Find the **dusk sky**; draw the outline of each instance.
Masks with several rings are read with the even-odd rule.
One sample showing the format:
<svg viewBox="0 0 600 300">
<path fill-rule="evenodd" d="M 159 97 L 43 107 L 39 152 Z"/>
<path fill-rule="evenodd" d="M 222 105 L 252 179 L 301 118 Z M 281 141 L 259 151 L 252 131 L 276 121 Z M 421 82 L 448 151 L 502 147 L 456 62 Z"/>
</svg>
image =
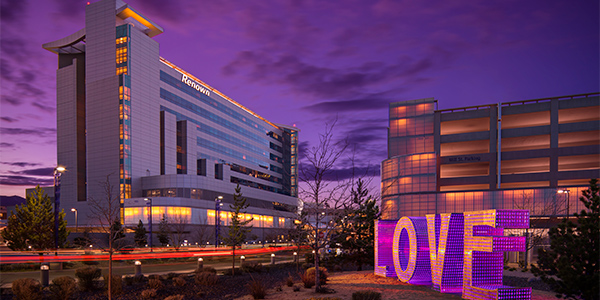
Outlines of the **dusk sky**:
<svg viewBox="0 0 600 300">
<path fill-rule="evenodd" d="M 160 45 L 160 55 L 272 122 L 297 126 L 300 130 L 301 151 L 315 144 L 327 121 L 338 120 L 334 136 L 348 139 L 355 149 L 359 168 L 371 168 L 378 176 L 380 162 L 387 157 L 388 103 L 430 97 L 438 99 L 440 109 L 596 92 L 600 91 L 599 58 L 599 0 L 495 1 L 491 0 L 413 1 L 373 0 L 315 1 L 234 1 L 133 0 L 125 2 L 163 28 L 164 33 L 154 38 Z M 1 0 L 1 78 L 0 195 L 25 195 L 25 188 L 52 184 L 52 171 L 56 163 L 56 54 L 42 49 L 41 45 L 69 35 L 84 27 L 86 1 L 66 0 L 43 1 L 21 0 Z M 346 159 L 338 165 L 341 175 L 351 166 Z"/>
</svg>

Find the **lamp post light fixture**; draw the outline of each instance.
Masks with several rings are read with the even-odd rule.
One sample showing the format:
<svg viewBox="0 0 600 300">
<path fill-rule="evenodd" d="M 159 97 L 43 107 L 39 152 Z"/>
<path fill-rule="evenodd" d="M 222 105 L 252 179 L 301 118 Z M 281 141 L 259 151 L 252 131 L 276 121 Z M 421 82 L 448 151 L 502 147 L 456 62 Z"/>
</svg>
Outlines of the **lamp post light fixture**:
<svg viewBox="0 0 600 300">
<path fill-rule="evenodd" d="M 149 238 L 150 252 L 153 252 L 152 243 L 152 219 L 153 221 L 152 214 L 152 198 L 144 198 L 145 202 L 146 200 L 146 205 L 148 208 L 148 222 L 149 234 Z"/>
<path fill-rule="evenodd" d="M 75 213 L 76 224 L 76 228 L 75 232 L 78 232 L 78 210 L 75 208 L 71 208 L 71 211 Z"/>
<path fill-rule="evenodd" d="M 61 175 L 66 169 L 62 166 L 57 166 L 54 170 L 53 176 L 54 178 L 54 227 L 55 249 L 55 256 L 59 255 L 58 254 L 59 240 L 59 222 L 60 200 L 60 181 Z"/>
<path fill-rule="evenodd" d="M 557 193 L 562 194 L 566 194 L 567 196 L 567 205 L 566 216 L 568 219 L 570 211 L 570 191 L 566 189 L 561 189 L 557 191 Z"/>
<path fill-rule="evenodd" d="M 219 195 L 215 200 L 215 247 L 217 248 L 219 247 L 219 243 L 220 221 L 220 207 L 224 204 L 221 202 L 224 196 Z"/>
</svg>

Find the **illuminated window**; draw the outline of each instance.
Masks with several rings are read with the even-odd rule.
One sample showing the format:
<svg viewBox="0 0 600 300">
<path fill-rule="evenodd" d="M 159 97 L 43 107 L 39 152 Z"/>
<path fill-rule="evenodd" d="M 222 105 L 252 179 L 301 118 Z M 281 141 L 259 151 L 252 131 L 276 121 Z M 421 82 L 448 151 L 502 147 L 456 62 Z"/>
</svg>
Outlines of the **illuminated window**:
<svg viewBox="0 0 600 300">
<path fill-rule="evenodd" d="M 526 150 L 545 149 L 550 148 L 550 134 L 540 135 L 517 137 L 509 138 L 502 138 L 501 145 L 501 152 L 510 151 L 521 151 Z"/>
<path fill-rule="evenodd" d="M 559 148 L 566 147 L 574 147 L 583 146 L 596 145 L 600 144 L 600 131 L 582 131 L 578 132 L 559 133 L 558 144 Z"/>
</svg>

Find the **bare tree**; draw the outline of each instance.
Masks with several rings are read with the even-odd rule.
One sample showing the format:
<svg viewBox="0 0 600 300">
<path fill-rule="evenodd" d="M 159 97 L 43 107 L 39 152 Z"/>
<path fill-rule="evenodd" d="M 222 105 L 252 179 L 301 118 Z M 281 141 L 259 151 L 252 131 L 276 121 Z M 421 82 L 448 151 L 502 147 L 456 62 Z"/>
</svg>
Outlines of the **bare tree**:
<svg viewBox="0 0 600 300">
<path fill-rule="evenodd" d="M 184 241 L 186 237 L 189 232 L 187 229 L 189 222 L 189 217 L 180 212 L 171 216 L 171 217 L 168 221 L 170 230 L 169 233 L 171 242 L 173 243 L 176 251 L 178 251 Z"/>
<path fill-rule="evenodd" d="M 91 197 L 88 200 L 91 213 L 90 218 L 96 220 L 100 226 L 99 229 L 103 232 L 108 235 L 108 248 L 103 248 L 102 243 L 98 243 L 102 250 L 109 253 L 108 295 L 108 300 L 112 299 L 112 278 L 113 270 L 112 257 L 117 248 L 115 246 L 115 242 L 122 233 L 122 228 L 115 230 L 114 221 L 120 221 L 120 211 L 121 207 L 120 202 L 121 194 L 119 191 L 115 191 L 115 186 L 111 184 L 110 179 L 111 174 L 106 176 L 106 180 L 99 183 L 103 190 L 103 197 L 99 198 Z"/>
<path fill-rule="evenodd" d="M 192 232 L 192 237 L 201 247 L 205 247 L 207 242 L 214 240 L 214 227 L 212 228 L 206 225 L 198 225 Z M 202 222 L 199 223 L 202 224 Z"/>
<path fill-rule="evenodd" d="M 315 253 L 315 279 L 316 291 L 321 291 L 321 286 L 318 269 L 319 265 L 319 250 L 327 245 L 332 232 L 335 228 L 334 220 L 338 219 L 338 215 L 343 214 L 347 203 L 350 199 L 347 192 L 350 186 L 350 182 L 336 178 L 334 171 L 348 145 L 347 140 L 335 141 L 333 131 L 336 121 L 326 124 L 324 133 L 319 135 L 319 143 L 305 151 L 305 159 L 307 163 L 300 168 L 300 180 L 304 183 L 301 187 L 301 198 L 303 202 L 304 227 L 308 229 L 309 242 Z"/>
<path fill-rule="evenodd" d="M 530 226 L 522 232 L 526 238 L 526 251 L 524 257 L 524 265 L 526 268 L 529 264 L 529 254 L 536 247 L 542 246 L 546 240 L 548 235 L 548 229 L 552 226 L 552 222 L 557 222 L 558 217 L 566 214 L 566 198 L 560 195 L 554 190 L 544 190 L 542 196 L 535 196 L 533 191 L 523 190 L 521 196 L 521 201 L 517 201 L 514 205 L 515 209 L 529 210 L 530 214 Z"/>
</svg>

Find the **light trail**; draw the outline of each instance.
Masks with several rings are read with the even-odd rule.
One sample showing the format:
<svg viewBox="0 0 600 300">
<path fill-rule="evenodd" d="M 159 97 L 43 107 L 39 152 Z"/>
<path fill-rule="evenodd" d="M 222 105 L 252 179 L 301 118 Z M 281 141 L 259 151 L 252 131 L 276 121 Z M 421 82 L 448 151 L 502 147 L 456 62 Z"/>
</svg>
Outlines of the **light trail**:
<svg viewBox="0 0 600 300">
<path fill-rule="evenodd" d="M 170 252 L 137 252 L 125 254 L 113 254 L 113 261 L 128 260 L 163 259 L 164 258 L 183 258 L 231 256 L 233 250 L 218 248 L 205 248 L 201 250 Z M 109 254 L 90 254 L 52 255 L 45 255 L 41 256 L 37 255 L 0 256 L 0 264 L 15 263 L 39 263 L 58 262 L 81 261 L 100 261 L 109 259 Z M 247 249 L 236 249 L 236 255 L 252 255 L 268 253 L 274 253 L 282 251 L 297 250 L 297 246 L 286 246 L 284 247 L 274 247 Z M 83 252 L 81 250 L 68 252 Z"/>
</svg>

